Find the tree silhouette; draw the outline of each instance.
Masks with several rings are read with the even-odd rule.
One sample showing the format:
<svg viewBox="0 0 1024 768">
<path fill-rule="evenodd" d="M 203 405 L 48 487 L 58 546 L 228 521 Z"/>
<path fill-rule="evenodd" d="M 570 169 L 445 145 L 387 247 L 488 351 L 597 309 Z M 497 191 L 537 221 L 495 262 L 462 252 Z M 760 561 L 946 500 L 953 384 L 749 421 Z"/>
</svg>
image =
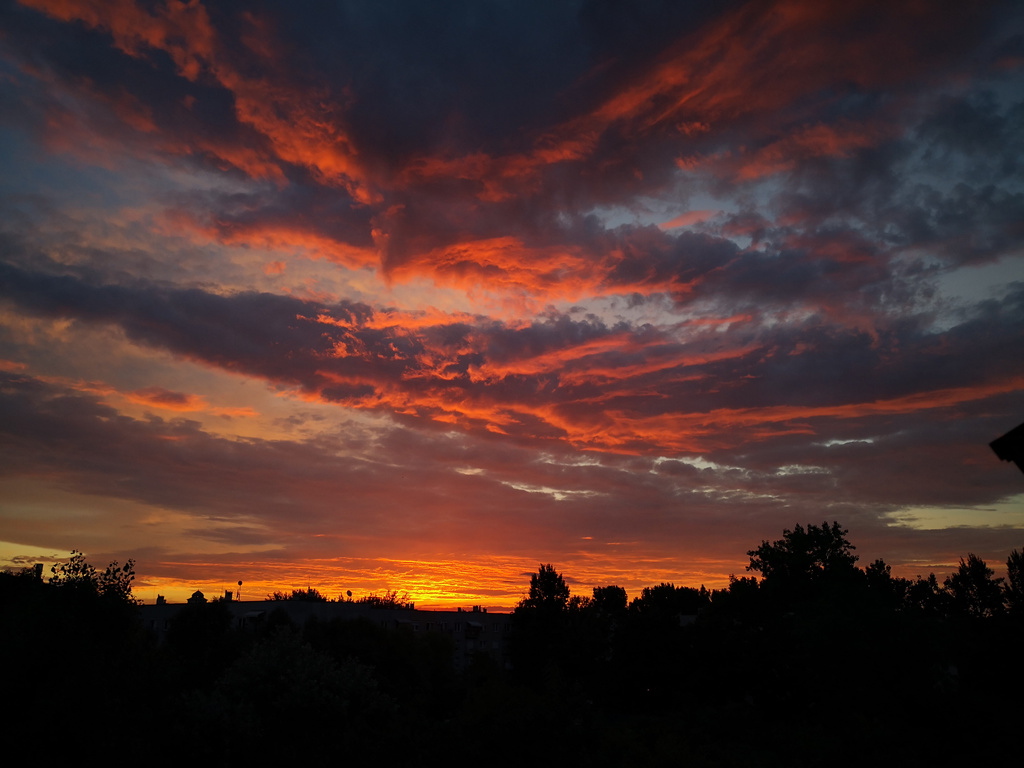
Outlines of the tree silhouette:
<svg viewBox="0 0 1024 768">
<path fill-rule="evenodd" d="M 691 587 L 678 587 L 670 583 L 663 583 L 654 587 L 644 587 L 640 595 L 630 603 L 629 610 L 642 617 L 656 618 L 678 624 L 682 616 L 695 616 L 700 609 L 709 605 L 708 593 Z"/>
<path fill-rule="evenodd" d="M 50 585 L 98 593 L 97 576 L 95 568 L 85 561 L 84 554 L 77 550 L 73 550 L 67 563 L 55 563 L 51 568 L 51 574 Z"/>
<path fill-rule="evenodd" d="M 289 600 L 305 602 L 319 602 L 324 603 L 329 602 L 328 598 L 320 593 L 316 588 L 310 587 L 306 589 L 292 590 L 290 594 L 275 591 L 269 599 L 273 601 L 284 601 Z"/>
<path fill-rule="evenodd" d="M 76 590 L 97 595 L 114 600 L 130 604 L 137 604 L 132 593 L 132 584 L 135 578 L 135 559 L 128 559 L 122 567 L 117 561 L 112 561 L 103 572 L 97 572 L 96 568 L 85 561 L 84 553 L 73 549 L 67 563 L 57 563 L 52 566 L 50 584 L 57 587 Z"/>
<path fill-rule="evenodd" d="M 1014 549 L 1007 559 L 1007 579 L 1004 588 L 1007 607 L 1012 614 L 1019 616 L 1024 616 L 1024 553 Z"/>
<path fill-rule="evenodd" d="M 920 576 L 908 585 L 906 596 L 906 605 L 918 613 L 931 616 L 943 615 L 946 611 L 946 607 L 950 596 L 939 584 L 934 572 L 926 578 Z"/>
<path fill-rule="evenodd" d="M 594 610 L 600 615 L 612 617 L 620 617 L 625 614 L 628 605 L 627 594 L 624 588 L 617 586 L 612 585 L 601 587 L 594 587 L 591 604 Z"/>
<path fill-rule="evenodd" d="M 511 652 L 514 665 L 518 672 L 529 678 L 560 676 L 568 665 L 570 651 L 567 640 L 570 623 L 570 591 L 564 579 L 551 564 L 541 564 L 536 574 L 532 574 L 528 596 L 521 600 L 512 614 L 513 633 L 511 640 Z M 581 618 L 583 606 L 577 601 L 573 606 L 572 617 L 574 621 Z"/>
<path fill-rule="evenodd" d="M 444 631 L 397 631 L 379 618 L 311 618 L 302 628 L 270 615 L 258 624 L 237 625 L 226 601 L 194 599 L 179 609 L 159 646 L 139 608 L 119 598 L 129 594 L 133 563 L 97 571 L 76 549 L 48 583 L 30 573 L 0 573 L 0 656 L 16 660 L 4 681 L 19 714 L 7 719 L 10 732 L 38 743 L 56 733 L 91 752 L 108 753 L 127 744 L 139 754 L 152 746 L 151 734 L 116 728 L 117 713 L 128 712 L 173 731 L 156 762 L 283 762 L 336 760 L 340 748 L 351 761 L 372 758 L 395 733 L 432 755 L 456 744 L 474 751 L 502 743 L 497 765 L 556 762 L 592 765 L 818 765 L 824 755 L 840 765 L 891 761 L 936 765 L 956 749 L 989 760 L 1016 750 L 1019 713 L 1015 709 L 970 707 L 957 713 L 955 726 L 932 715 L 935 696 L 955 696 L 964 701 L 995 701 L 1024 685 L 1024 659 L 1006 650 L 1020 646 L 1024 622 L 983 619 L 1003 610 L 1024 610 L 1024 554 L 1014 549 L 1008 559 L 1005 587 L 977 555 L 967 555 L 943 586 L 934 575 L 912 581 L 895 577 L 881 558 L 859 571 L 844 529 L 835 524 L 797 528 L 749 553 L 755 573 L 713 593 L 666 583 L 645 588 L 630 604 L 621 586 L 594 587 L 593 597 L 571 596 L 566 579 L 549 564 L 539 566 L 512 617 L 511 670 L 481 655 L 458 670 L 453 653 L 458 639 Z M 850 744 L 835 723 L 848 723 L 860 736 Z M 390 591 L 384 602 L 399 605 L 405 601 Z M 267 604 L 285 618 L 286 603 Z"/>
<path fill-rule="evenodd" d="M 373 608 L 396 609 L 412 609 L 416 606 L 410 601 L 408 593 L 399 594 L 396 590 L 387 590 L 382 594 L 372 593 L 355 601 L 357 604 L 366 604 Z"/>
<path fill-rule="evenodd" d="M 1003 609 L 1002 578 L 994 578 L 994 571 L 986 565 L 985 561 L 972 553 L 968 557 L 966 561 L 961 557 L 958 570 L 945 580 L 944 585 L 952 600 L 952 607 L 959 615 L 975 618 L 986 617 L 1001 613 Z"/>
<path fill-rule="evenodd" d="M 747 552 L 750 560 L 747 570 L 761 573 L 766 588 L 790 591 L 798 594 L 805 593 L 812 587 L 823 582 L 841 582 L 855 576 L 858 572 L 855 566 L 858 557 L 851 552 L 855 548 L 846 537 L 849 532 L 834 521 L 830 526 L 827 522 L 819 527 L 810 523 L 805 530 L 799 523 L 793 530 L 784 530 L 783 538 L 772 543 L 765 541 L 756 549 Z"/>
<path fill-rule="evenodd" d="M 867 588 L 867 593 L 873 605 L 888 610 L 898 610 L 905 607 L 911 583 L 909 580 L 892 576 L 891 567 L 879 558 L 865 568 L 865 577 Z"/>
<path fill-rule="evenodd" d="M 561 574 L 557 573 L 553 565 L 549 564 L 541 564 L 537 573 L 532 575 L 528 597 L 519 604 L 523 607 L 539 609 L 546 612 L 559 612 L 565 609 L 569 601 L 570 591 Z"/>
<path fill-rule="evenodd" d="M 131 583 L 134 573 L 133 560 L 123 566 L 113 563 L 100 573 L 75 549 L 68 561 L 54 564 L 48 584 L 33 575 L 11 576 L 0 590 L 0 657 L 10 661 L 5 669 L 4 695 L 16 703 L 16 716 L 6 715 L 5 731 L 29 743 L 42 743 L 59 733 L 62 743 L 87 752 L 101 753 L 108 745 L 109 733 L 118 732 L 118 745 L 134 752 L 136 734 L 118 726 L 118 718 L 128 713 L 148 719 L 144 697 L 150 677 L 152 644 L 139 619 L 137 602 L 131 597 Z"/>
</svg>

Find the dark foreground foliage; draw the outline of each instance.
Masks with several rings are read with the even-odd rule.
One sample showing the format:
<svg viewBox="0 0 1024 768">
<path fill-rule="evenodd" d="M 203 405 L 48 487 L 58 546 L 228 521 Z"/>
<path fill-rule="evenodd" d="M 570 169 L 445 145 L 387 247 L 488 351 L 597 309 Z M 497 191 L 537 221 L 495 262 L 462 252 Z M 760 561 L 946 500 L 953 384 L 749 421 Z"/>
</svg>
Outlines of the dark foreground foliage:
<svg viewBox="0 0 1024 768">
<path fill-rule="evenodd" d="M 46 584 L 34 572 L 0 574 L 0 649 L 8 663 L 5 692 L 15 707 L 4 730 L 31 752 L 62 756 L 109 755 L 163 766 L 193 760 L 219 765 L 416 763 L 434 766 L 469 760 L 489 765 L 698 766 L 942 765 L 958 754 L 1003 763 L 1016 754 L 1024 664 L 1024 620 L 1020 552 L 1011 553 L 1005 585 L 979 558 L 969 554 L 949 580 L 895 578 L 881 560 L 860 569 L 845 531 L 836 523 L 796 528 L 750 551 L 750 570 L 763 577 L 734 579 L 727 590 L 713 591 L 663 584 L 647 588 L 630 602 L 620 586 L 597 587 L 591 597 L 573 596 L 554 566 L 541 566 L 513 617 L 512 670 L 482 654 L 457 673 L 447 637 L 384 628 L 369 620 L 311 620 L 299 628 L 278 611 L 256 631 L 235 630 L 223 601 L 184 606 L 161 646 L 141 626 L 131 592 L 132 564 L 96 572 L 77 555 Z"/>
</svg>

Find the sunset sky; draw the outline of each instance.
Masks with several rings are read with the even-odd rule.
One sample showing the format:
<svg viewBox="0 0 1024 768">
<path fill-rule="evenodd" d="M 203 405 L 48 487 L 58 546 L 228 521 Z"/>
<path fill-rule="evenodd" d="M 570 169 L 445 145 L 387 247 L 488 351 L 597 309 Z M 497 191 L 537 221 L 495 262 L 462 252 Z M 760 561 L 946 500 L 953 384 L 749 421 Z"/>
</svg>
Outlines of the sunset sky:
<svg viewBox="0 0 1024 768">
<path fill-rule="evenodd" d="M 138 598 L 181 600 L 198 587 L 215 595 L 243 580 L 243 599 L 312 585 L 329 597 L 397 589 L 421 606 L 514 606 L 539 563 L 553 563 L 577 593 L 616 583 L 631 595 L 660 582 L 719 588 L 746 572 L 746 551 L 796 525 L 840 520 L 865 565 L 881 556 L 899 575 L 945 575 L 970 551 L 1000 569 L 1011 549 L 1024 547 L 1024 473 L 997 458 L 987 443 L 1024 421 L 1024 3 L 790 2 L 246 2 L 94 0 L 0 0 L 0 568 L 51 562 L 78 548 L 96 565 L 136 558 Z"/>
</svg>

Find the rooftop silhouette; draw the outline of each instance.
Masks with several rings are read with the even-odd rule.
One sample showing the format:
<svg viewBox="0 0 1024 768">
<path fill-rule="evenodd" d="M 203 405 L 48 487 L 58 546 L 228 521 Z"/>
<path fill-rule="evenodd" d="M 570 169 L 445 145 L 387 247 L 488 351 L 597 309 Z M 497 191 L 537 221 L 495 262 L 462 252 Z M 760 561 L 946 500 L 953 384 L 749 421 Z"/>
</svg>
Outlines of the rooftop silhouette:
<svg viewBox="0 0 1024 768">
<path fill-rule="evenodd" d="M 1016 464 L 1019 469 L 1024 473 L 1024 422 L 990 443 L 990 447 L 1002 461 L 1011 461 Z"/>
</svg>

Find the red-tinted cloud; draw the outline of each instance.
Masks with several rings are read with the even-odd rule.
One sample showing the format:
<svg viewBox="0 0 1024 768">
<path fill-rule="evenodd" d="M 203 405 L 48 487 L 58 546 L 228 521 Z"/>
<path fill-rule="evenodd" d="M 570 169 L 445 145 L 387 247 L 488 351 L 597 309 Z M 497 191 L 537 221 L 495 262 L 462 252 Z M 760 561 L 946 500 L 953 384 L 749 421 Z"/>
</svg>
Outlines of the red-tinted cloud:
<svg viewBox="0 0 1024 768">
<path fill-rule="evenodd" d="M 31 310 L 121 323 L 131 337 L 205 363 L 295 386 L 326 401 L 360 409 L 386 410 L 418 421 L 452 424 L 473 433 L 483 429 L 524 440 L 558 440 L 577 447 L 618 452 L 703 453 L 790 434 L 818 435 L 823 422 L 948 408 L 1020 390 L 1024 382 L 1018 366 L 1007 360 L 1004 374 L 973 377 L 969 385 L 939 387 L 920 379 L 901 395 L 877 390 L 874 396 L 831 388 L 822 402 L 781 391 L 764 405 L 735 405 L 766 394 L 757 383 L 776 360 L 804 359 L 801 370 L 820 363 L 827 350 L 802 342 L 780 355 L 782 338 L 721 339 L 715 323 L 677 339 L 668 331 L 611 329 L 598 322 L 575 322 L 565 318 L 506 327 L 497 322 L 427 313 L 406 322 L 393 312 L 380 314 L 363 305 L 341 305 L 326 311 L 297 300 L 265 295 L 226 297 L 153 288 L 142 293 L 7 270 L 12 297 Z M 871 353 L 877 367 L 898 369 L 876 337 L 859 340 L 859 354 Z M 149 392 L 153 401 L 167 405 L 174 395 Z M 745 328 L 745 318 L 730 318 L 730 327 Z"/>
<path fill-rule="evenodd" d="M 203 399 L 194 395 L 167 390 L 161 387 L 150 387 L 129 393 L 125 396 L 130 402 L 178 412 L 186 412 L 203 410 L 207 407 Z"/>
<path fill-rule="evenodd" d="M 371 202 L 376 194 L 367 187 L 365 173 L 346 134 L 342 114 L 330 106 L 331 94 L 296 91 L 292 84 L 274 79 L 272 72 L 254 78 L 238 68 L 227 51 L 203 4 L 196 2 L 186 3 L 176 0 L 148 9 L 130 0 L 109 3 L 90 0 L 25 0 L 24 4 L 63 21 L 76 21 L 110 34 L 116 47 L 132 57 L 147 57 L 152 51 L 169 54 L 182 77 L 194 82 L 209 76 L 232 94 L 237 122 L 254 129 L 266 142 L 267 156 L 261 157 L 251 148 L 220 147 L 200 140 L 194 150 L 210 151 L 243 171 L 251 172 L 256 177 L 283 181 L 283 173 L 272 164 L 276 161 L 307 168 L 321 184 L 342 186 L 359 202 Z M 267 28 L 246 14 L 250 27 L 243 39 L 252 53 L 264 59 L 271 51 L 270 43 L 260 41 Z"/>
</svg>

